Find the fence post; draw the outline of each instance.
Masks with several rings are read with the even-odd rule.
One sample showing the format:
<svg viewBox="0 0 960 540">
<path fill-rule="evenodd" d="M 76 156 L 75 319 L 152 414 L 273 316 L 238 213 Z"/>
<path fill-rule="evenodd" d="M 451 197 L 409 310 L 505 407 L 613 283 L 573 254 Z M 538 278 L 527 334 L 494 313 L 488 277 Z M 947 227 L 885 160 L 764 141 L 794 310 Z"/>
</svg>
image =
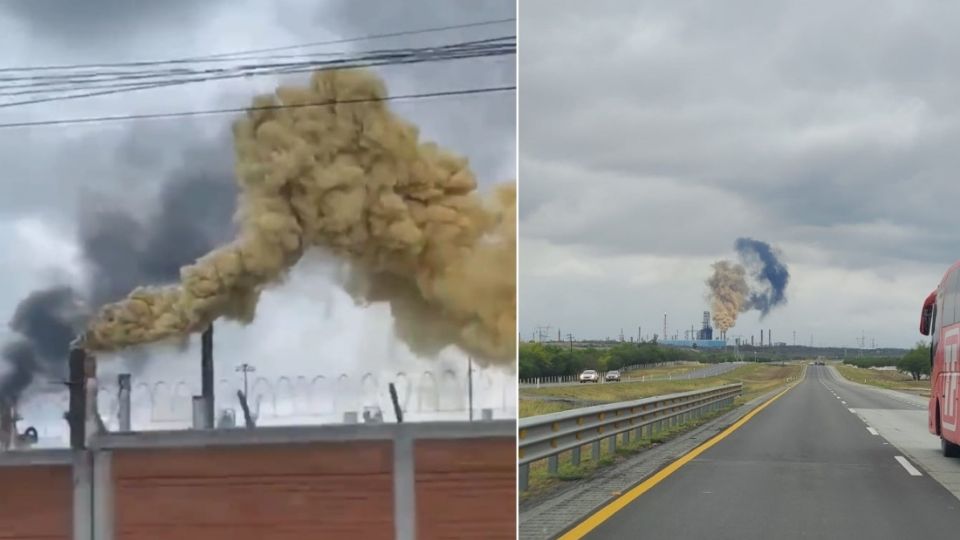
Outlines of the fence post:
<svg viewBox="0 0 960 540">
<path fill-rule="evenodd" d="M 522 492 L 528 490 L 529 476 L 529 464 L 521 464 L 518 468 L 518 476 L 519 490 Z"/>
<path fill-rule="evenodd" d="M 192 417 L 193 429 L 208 429 L 211 427 L 207 422 L 207 398 L 201 395 L 201 396 L 192 396 Z"/>
<path fill-rule="evenodd" d="M 122 432 L 127 432 L 131 430 L 131 374 L 120 374 L 118 377 L 119 394 L 118 399 L 119 404 L 118 411 L 118 416 L 119 430 Z"/>
<path fill-rule="evenodd" d="M 579 466 L 581 462 L 581 447 L 577 446 L 579 447 L 572 449 L 571 456 L 571 461 L 574 466 Z"/>
<path fill-rule="evenodd" d="M 591 455 L 593 463 L 595 464 L 599 461 L 600 457 L 600 440 L 591 443 Z"/>
<path fill-rule="evenodd" d="M 551 474 L 556 474 L 558 470 L 558 455 L 555 454 L 548 457 L 548 472 Z"/>
</svg>

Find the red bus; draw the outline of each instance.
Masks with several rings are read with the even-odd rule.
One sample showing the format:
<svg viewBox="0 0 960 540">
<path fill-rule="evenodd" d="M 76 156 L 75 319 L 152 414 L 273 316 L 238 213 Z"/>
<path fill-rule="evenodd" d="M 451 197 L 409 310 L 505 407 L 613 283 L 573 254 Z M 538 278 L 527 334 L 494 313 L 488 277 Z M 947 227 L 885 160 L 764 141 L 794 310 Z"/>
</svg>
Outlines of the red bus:
<svg viewBox="0 0 960 540">
<path fill-rule="evenodd" d="M 920 323 L 920 333 L 925 336 L 931 336 L 931 395 L 928 406 L 928 426 L 931 433 L 940 437 L 943 455 L 949 457 L 960 457 L 960 425 L 958 410 L 958 388 L 960 381 L 960 365 L 958 365 L 958 352 L 960 352 L 960 261 L 949 269 L 936 289 L 924 301 Z"/>
</svg>

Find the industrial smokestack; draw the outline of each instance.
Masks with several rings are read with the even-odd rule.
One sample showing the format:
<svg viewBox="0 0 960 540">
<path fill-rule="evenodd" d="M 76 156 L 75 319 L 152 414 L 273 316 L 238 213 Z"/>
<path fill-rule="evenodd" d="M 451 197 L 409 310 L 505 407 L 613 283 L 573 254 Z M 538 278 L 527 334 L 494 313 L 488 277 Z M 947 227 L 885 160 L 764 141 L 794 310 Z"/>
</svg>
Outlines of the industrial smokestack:
<svg viewBox="0 0 960 540">
<path fill-rule="evenodd" d="M 210 324 L 207 329 L 203 332 L 201 339 L 201 395 L 203 399 L 203 424 L 210 427 L 214 426 L 214 376 L 213 351 L 213 324 Z"/>
<path fill-rule="evenodd" d="M 772 347 L 773 346 L 772 337 L 772 330 L 768 329 L 768 339 L 767 344 L 768 342 L 768 347 Z"/>
<path fill-rule="evenodd" d="M 0 451 L 11 449 L 14 445 L 16 434 L 16 411 L 12 400 L 6 399 L 0 399 Z"/>
</svg>

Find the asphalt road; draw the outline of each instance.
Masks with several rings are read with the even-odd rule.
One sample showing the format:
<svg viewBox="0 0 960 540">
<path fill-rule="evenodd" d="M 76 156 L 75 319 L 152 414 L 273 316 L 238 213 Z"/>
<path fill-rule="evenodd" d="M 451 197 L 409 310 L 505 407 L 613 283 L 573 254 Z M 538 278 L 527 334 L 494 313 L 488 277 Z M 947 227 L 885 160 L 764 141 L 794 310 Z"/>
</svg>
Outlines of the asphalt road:
<svg viewBox="0 0 960 540">
<path fill-rule="evenodd" d="M 857 412 L 857 406 L 869 411 L 917 411 L 916 404 L 866 389 L 851 390 L 852 386 L 839 381 L 830 367 L 810 366 L 805 379 L 737 430 L 673 473 L 588 533 L 589 539 L 660 538 L 761 539 L 853 538 L 888 539 L 953 537 L 960 533 L 960 501 L 913 460 L 865 422 Z"/>
</svg>

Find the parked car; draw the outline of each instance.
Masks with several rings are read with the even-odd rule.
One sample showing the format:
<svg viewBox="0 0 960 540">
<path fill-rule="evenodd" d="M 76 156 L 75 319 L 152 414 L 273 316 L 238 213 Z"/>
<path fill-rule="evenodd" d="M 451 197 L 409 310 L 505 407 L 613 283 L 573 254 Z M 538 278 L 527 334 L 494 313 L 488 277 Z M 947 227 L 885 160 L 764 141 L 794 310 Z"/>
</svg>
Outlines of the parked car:
<svg viewBox="0 0 960 540">
<path fill-rule="evenodd" d="M 584 370 L 580 375 L 579 379 L 580 383 L 591 382 L 595 383 L 599 382 L 599 374 L 594 370 Z"/>
<path fill-rule="evenodd" d="M 608 371 L 605 376 L 605 380 L 609 382 L 620 382 L 621 378 L 620 372 L 616 370 Z"/>
</svg>

